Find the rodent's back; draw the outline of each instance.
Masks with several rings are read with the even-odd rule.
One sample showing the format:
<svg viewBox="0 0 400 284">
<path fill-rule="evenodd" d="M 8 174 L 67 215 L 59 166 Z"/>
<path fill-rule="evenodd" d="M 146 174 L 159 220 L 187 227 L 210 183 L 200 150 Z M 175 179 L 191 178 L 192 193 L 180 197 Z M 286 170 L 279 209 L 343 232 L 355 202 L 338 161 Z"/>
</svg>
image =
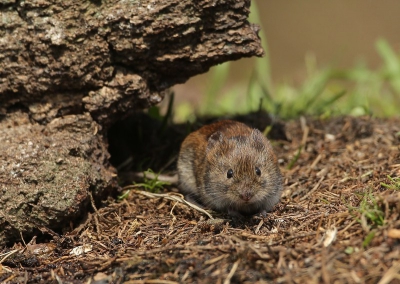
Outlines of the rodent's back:
<svg viewBox="0 0 400 284">
<path fill-rule="evenodd" d="M 181 189 L 185 194 L 193 197 L 205 205 L 217 210 L 232 210 L 250 214 L 265 210 L 269 211 L 275 203 L 279 200 L 282 180 L 276 158 L 268 141 L 258 130 L 252 129 L 244 124 L 234 121 L 226 120 L 207 125 L 192 133 L 186 138 L 182 144 L 178 160 L 178 171 Z M 228 171 L 232 171 L 232 177 L 229 177 Z"/>
</svg>

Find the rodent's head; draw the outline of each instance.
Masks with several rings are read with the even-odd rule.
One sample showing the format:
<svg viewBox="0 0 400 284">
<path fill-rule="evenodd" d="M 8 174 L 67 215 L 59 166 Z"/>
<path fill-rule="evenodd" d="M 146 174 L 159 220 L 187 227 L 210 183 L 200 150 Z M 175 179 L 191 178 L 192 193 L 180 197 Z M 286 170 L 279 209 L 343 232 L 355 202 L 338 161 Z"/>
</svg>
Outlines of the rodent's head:
<svg viewBox="0 0 400 284">
<path fill-rule="evenodd" d="M 253 214 L 264 211 L 270 211 L 275 204 L 279 201 L 282 187 L 282 179 L 275 155 L 269 142 L 258 129 L 253 129 L 249 135 L 242 135 L 230 137 L 224 137 L 223 133 L 217 132 L 210 136 L 206 150 L 204 183 L 206 204 L 218 210 L 238 212 L 244 214 Z"/>
</svg>

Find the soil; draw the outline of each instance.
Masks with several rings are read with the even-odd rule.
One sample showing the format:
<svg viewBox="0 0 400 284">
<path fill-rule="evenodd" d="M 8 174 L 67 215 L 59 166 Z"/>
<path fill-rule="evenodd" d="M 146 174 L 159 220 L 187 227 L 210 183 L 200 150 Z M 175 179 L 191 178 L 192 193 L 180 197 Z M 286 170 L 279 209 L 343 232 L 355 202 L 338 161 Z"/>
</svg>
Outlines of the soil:
<svg viewBox="0 0 400 284">
<path fill-rule="evenodd" d="M 19 243 L 0 250 L 0 283 L 268 283 L 400 283 L 400 148 L 400 118 L 387 119 L 342 117 L 323 120 L 317 119 L 303 119 L 285 123 L 286 139 L 272 141 L 285 179 L 284 191 L 281 202 L 266 216 L 258 215 L 240 218 L 210 212 L 213 218 L 181 202 L 175 188 L 171 186 L 158 195 L 132 189 L 127 198 L 120 200 L 109 199 L 102 207 L 93 205 L 93 212 L 79 224 L 70 224 L 71 229 L 63 234 L 58 234 L 42 227 L 43 235 L 52 236 L 50 240 L 36 244 L 34 239 L 27 245 Z M 86 251 L 79 255 L 79 249 Z"/>
</svg>

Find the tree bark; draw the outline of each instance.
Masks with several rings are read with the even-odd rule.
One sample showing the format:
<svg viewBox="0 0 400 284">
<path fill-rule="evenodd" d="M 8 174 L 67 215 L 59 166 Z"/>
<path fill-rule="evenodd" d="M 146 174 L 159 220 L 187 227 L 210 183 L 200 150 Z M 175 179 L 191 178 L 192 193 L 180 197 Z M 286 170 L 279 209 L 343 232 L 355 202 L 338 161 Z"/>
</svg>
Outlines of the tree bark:
<svg viewBox="0 0 400 284">
<path fill-rule="evenodd" d="M 248 22 L 250 0 L 175 0 L 161 1 L 145 0 L 137 1 L 25 0 L 3 0 L 0 5 L 0 212 L 0 245 L 22 233 L 31 234 L 35 227 L 45 226 L 55 228 L 63 227 L 66 221 L 83 214 L 91 191 L 97 196 L 103 196 L 117 187 L 114 169 L 109 165 L 106 141 L 103 135 L 111 124 L 138 109 L 142 109 L 160 102 L 168 88 L 178 83 L 182 83 L 192 76 L 205 72 L 212 66 L 226 61 L 263 54 L 256 27 Z"/>
</svg>

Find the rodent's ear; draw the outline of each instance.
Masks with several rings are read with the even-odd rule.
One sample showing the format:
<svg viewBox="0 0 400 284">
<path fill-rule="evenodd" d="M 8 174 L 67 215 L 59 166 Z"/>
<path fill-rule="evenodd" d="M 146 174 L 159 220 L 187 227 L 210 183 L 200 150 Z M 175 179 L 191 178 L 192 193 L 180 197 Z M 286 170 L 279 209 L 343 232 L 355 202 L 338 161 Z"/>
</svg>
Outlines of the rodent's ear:
<svg viewBox="0 0 400 284">
<path fill-rule="evenodd" d="M 252 135 L 251 133 L 252 139 L 256 140 L 260 139 L 258 140 L 262 141 L 266 138 L 264 136 L 258 129 L 254 128 L 253 130 L 252 128 Z"/>
<path fill-rule="evenodd" d="M 264 144 L 266 140 L 266 137 L 257 129 L 253 129 L 251 135 L 252 141 L 254 141 L 256 146 L 258 145 L 263 148 Z"/>
<path fill-rule="evenodd" d="M 207 151 L 214 147 L 217 143 L 222 141 L 223 139 L 223 134 L 219 131 L 218 131 L 214 133 L 208 138 Z"/>
</svg>

